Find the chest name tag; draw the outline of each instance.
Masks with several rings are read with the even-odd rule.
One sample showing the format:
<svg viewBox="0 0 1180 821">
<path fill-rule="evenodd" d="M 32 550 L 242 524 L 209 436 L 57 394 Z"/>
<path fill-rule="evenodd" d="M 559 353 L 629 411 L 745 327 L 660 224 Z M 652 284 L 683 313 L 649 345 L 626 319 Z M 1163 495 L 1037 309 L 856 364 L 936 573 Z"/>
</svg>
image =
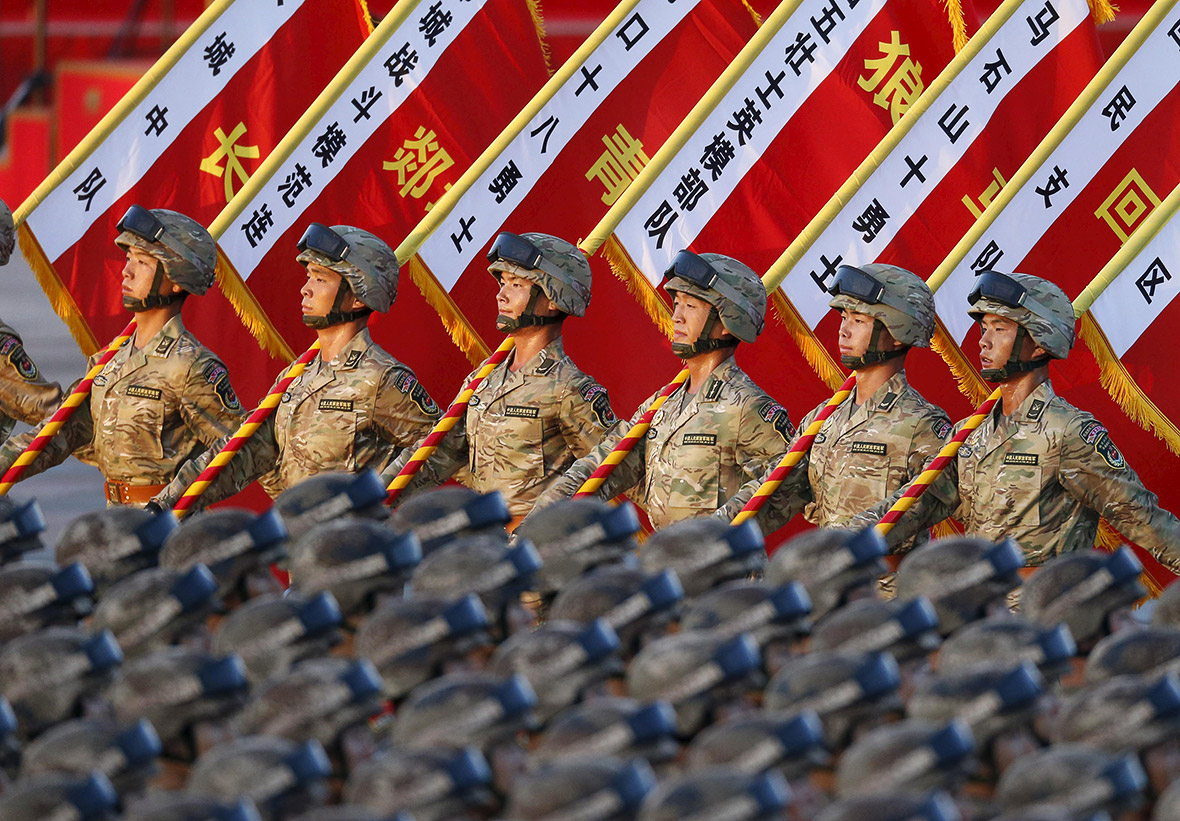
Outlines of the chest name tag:
<svg viewBox="0 0 1180 821">
<path fill-rule="evenodd" d="M 868 454 L 882 456 L 887 454 L 887 446 L 885 443 L 860 441 L 852 443 L 851 452 L 854 454 Z"/>
<path fill-rule="evenodd" d="M 539 418 L 539 410 L 537 407 L 508 405 L 505 409 L 505 415 L 510 417 L 529 418 Z"/>
<path fill-rule="evenodd" d="M 712 446 L 717 444 L 717 434 L 691 434 L 684 434 L 683 441 L 683 445 L 701 445 Z"/>
<path fill-rule="evenodd" d="M 1022 453 L 1017 452 L 1006 454 L 1002 464 L 1007 465 L 1015 465 L 1030 466 L 1039 464 L 1039 454 Z"/>
<path fill-rule="evenodd" d="M 159 401 L 162 397 L 162 392 L 160 389 L 137 385 L 131 385 L 126 390 L 126 395 L 133 397 L 150 399 Z"/>
<path fill-rule="evenodd" d="M 354 400 L 330 399 L 326 398 L 319 401 L 318 410 L 352 412 L 354 409 Z"/>
</svg>

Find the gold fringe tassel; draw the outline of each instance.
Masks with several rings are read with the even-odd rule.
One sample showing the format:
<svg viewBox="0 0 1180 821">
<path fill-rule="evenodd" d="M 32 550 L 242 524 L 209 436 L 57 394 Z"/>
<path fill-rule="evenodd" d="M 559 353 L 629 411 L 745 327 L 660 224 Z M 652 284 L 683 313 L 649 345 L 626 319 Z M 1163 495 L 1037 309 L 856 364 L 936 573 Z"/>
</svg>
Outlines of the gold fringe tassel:
<svg viewBox="0 0 1180 821">
<path fill-rule="evenodd" d="M 743 5 L 749 13 L 755 22 L 756 26 L 761 27 L 763 23 L 763 20 L 761 16 L 754 7 L 750 4 L 749 0 L 742 0 Z"/>
<path fill-rule="evenodd" d="M 1096 23 L 1101 24 L 1110 22 L 1115 19 L 1115 13 L 1120 8 L 1108 0 L 1088 0 L 1089 6 L 1093 17 Z"/>
<path fill-rule="evenodd" d="M 944 2 L 952 32 L 952 44 L 956 55 L 964 48 L 968 41 L 967 29 L 964 15 L 961 0 L 944 0 Z"/>
<path fill-rule="evenodd" d="M 932 341 L 932 347 L 944 360 L 950 369 L 959 389 L 969 400 L 972 404 L 977 406 L 983 402 L 991 392 L 972 365 L 968 362 L 960 347 L 953 341 L 939 320 Z"/>
<path fill-rule="evenodd" d="M 1151 400 L 1134 381 L 1112 349 L 1104 333 L 1088 311 L 1081 319 L 1081 337 L 1097 361 L 1100 367 L 1100 383 L 1130 418 L 1142 427 L 1164 441 L 1171 451 L 1180 455 L 1180 430 Z"/>
<path fill-rule="evenodd" d="M 444 326 L 456 344 L 474 366 L 479 364 L 489 356 L 491 351 L 462 314 L 449 295 L 439 284 L 416 254 L 401 266 L 401 270 L 408 273 L 430 306 L 436 310 Z"/>
<path fill-rule="evenodd" d="M 935 538 L 946 538 L 960 536 L 964 533 L 963 529 L 950 519 L 946 519 L 934 525 L 932 529 Z"/>
<path fill-rule="evenodd" d="M 218 247 L 215 273 L 220 289 L 245 327 L 256 339 L 262 349 L 272 356 L 288 362 L 295 359 L 295 354 L 273 325 L 255 296 Z"/>
<path fill-rule="evenodd" d="M 551 61 L 551 49 L 547 41 L 547 32 L 540 0 L 526 0 L 527 6 L 534 25 L 541 50 L 548 74 L 552 77 L 554 70 Z"/>
<path fill-rule="evenodd" d="M 370 10 L 368 5 L 367 0 L 356 0 L 363 23 L 366 27 L 368 33 L 372 34 L 375 28 Z"/>
<path fill-rule="evenodd" d="M 610 266 L 614 274 L 627 285 L 629 291 L 641 305 L 651 320 L 656 323 L 662 332 L 670 338 L 672 334 L 672 323 L 670 314 L 666 305 L 647 279 L 639 270 L 621 243 L 611 234 L 601 248 L 600 252 Z"/>
<path fill-rule="evenodd" d="M 85 318 L 68 290 L 57 274 L 30 228 L 23 221 L 17 228 L 18 241 L 21 251 L 50 302 L 53 309 L 64 322 L 84 355 L 89 357 L 99 350 L 100 346 Z"/>
<path fill-rule="evenodd" d="M 791 335 L 812 368 L 832 390 L 839 388 L 846 378 L 826 349 L 802 319 L 780 289 L 776 288 L 771 295 L 771 304 L 780 321 Z"/>
</svg>

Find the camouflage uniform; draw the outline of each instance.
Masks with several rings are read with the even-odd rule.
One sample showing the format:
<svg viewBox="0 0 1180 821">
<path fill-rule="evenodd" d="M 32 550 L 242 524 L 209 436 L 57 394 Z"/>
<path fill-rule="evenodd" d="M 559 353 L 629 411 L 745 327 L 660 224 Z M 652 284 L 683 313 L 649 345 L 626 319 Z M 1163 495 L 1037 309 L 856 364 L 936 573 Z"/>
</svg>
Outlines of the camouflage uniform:
<svg viewBox="0 0 1180 821">
<path fill-rule="evenodd" d="M 21 339 L 15 330 L 0 320 L 0 442 L 7 439 L 17 420 L 33 426 L 47 417 L 63 399 L 60 385 L 44 379 L 35 364 L 24 349 Z"/>
<path fill-rule="evenodd" d="M 363 329 L 329 363 L 317 356 L 284 393 L 280 404 L 199 499 L 202 506 L 210 505 L 236 492 L 273 469 L 276 474 L 265 484 L 272 496 L 312 475 L 330 470 L 357 471 L 371 467 L 380 468 L 428 433 L 441 411 L 410 370 L 373 342 L 368 329 Z M 182 466 L 172 483 L 153 500 L 163 507 L 172 507 L 225 443 L 224 439 L 193 461 Z"/>
</svg>

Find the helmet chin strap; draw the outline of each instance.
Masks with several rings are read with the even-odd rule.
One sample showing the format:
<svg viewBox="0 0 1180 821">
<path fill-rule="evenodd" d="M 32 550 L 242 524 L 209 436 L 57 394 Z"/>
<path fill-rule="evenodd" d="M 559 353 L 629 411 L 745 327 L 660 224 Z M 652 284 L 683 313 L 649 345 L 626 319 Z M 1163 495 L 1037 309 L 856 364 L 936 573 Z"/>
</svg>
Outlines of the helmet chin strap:
<svg viewBox="0 0 1180 821">
<path fill-rule="evenodd" d="M 1019 352 L 1023 345 L 1024 339 L 1028 338 L 1028 334 L 1024 326 L 1019 325 L 1008 362 L 1000 368 L 986 368 L 981 370 L 981 375 L 985 381 L 996 383 L 1002 382 L 1015 375 L 1036 370 L 1049 364 L 1053 357 L 1047 356 L 1025 361 L 1020 360 Z"/>
<path fill-rule="evenodd" d="M 340 281 L 331 311 L 326 316 L 303 315 L 303 323 L 314 329 L 321 329 L 367 317 L 373 311 L 367 307 L 352 311 L 341 311 L 344 298 L 352 293 L 351 289 L 342 277 Z"/>
<path fill-rule="evenodd" d="M 162 287 L 164 274 L 164 264 L 156 258 L 156 266 L 153 281 L 148 296 L 142 299 L 126 296 L 122 298 L 124 308 L 136 313 L 163 307 L 178 302 L 183 301 L 188 294 L 184 291 L 169 295 L 164 295 L 160 293 Z"/>
<path fill-rule="evenodd" d="M 849 369 L 856 370 L 870 365 L 877 364 L 904 356 L 908 351 L 910 346 L 903 346 L 892 351 L 881 351 L 879 347 L 881 334 L 886 328 L 880 319 L 874 319 L 874 326 L 871 338 L 864 354 L 859 356 L 841 355 L 841 363 Z"/>
<path fill-rule="evenodd" d="M 709 351 L 738 346 L 738 340 L 734 337 L 709 339 L 709 337 L 715 324 L 719 321 L 719 314 L 716 307 L 712 307 L 703 327 L 695 342 L 691 343 L 672 342 L 672 351 L 678 358 L 688 359 Z"/>
<path fill-rule="evenodd" d="M 535 314 L 536 303 L 543 294 L 539 286 L 533 283 L 530 290 L 530 298 L 525 308 L 519 316 L 513 317 L 502 314 L 498 315 L 496 321 L 497 329 L 505 334 L 525 327 L 541 326 L 559 323 L 564 319 L 565 314 L 561 313 L 551 316 L 539 316 Z"/>
</svg>

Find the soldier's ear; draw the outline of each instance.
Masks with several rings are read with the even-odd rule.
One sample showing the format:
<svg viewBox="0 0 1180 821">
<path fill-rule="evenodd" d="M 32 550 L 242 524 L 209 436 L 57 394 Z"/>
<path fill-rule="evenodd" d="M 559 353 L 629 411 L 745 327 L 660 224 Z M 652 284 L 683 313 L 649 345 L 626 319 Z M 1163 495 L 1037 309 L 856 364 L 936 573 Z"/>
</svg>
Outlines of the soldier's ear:
<svg viewBox="0 0 1180 821">
<path fill-rule="evenodd" d="M 167 274 L 166 268 L 161 282 L 160 293 L 164 296 L 169 296 L 185 292 L 184 289 L 177 285 Z M 156 266 L 163 266 L 163 263 L 156 259 Z"/>
</svg>

